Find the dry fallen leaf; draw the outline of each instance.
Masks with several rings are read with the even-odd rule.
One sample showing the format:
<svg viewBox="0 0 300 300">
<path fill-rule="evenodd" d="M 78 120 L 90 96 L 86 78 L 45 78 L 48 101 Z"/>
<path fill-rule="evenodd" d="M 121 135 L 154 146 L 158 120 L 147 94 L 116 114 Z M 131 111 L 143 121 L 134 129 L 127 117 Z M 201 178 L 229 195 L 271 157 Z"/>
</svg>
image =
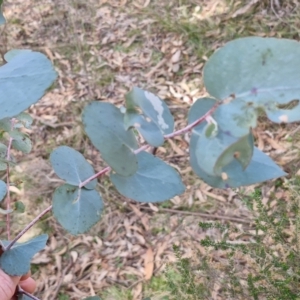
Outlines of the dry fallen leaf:
<svg viewBox="0 0 300 300">
<path fill-rule="evenodd" d="M 174 64 L 178 63 L 180 59 L 181 53 L 180 49 L 176 51 L 172 56 L 171 60 L 173 64 Z"/>
<path fill-rule="evenodd" d="M 142 295 L 143 285 L 141 282 L 139 283 L 134 287 L 132 291 L 133 295 L 133 299 L 142 299 Z"/>
<path fill-rule="evenodd" d="M 253 0 L 249 2 L 248 1 L 247 5 L 246 5 L 239 9 L 233 14 L 232 13 L 232 18 L 236 18 L 238 16 L 242 15 L 246 13 L 250 10 L 252 6 L 259 2 L 259 0 Z"/>
<path fill-rule="evenodd" d="M 152 248 L 149 247 L 146 252 L 144 258 L 144 267 L 145 265 L 144 272 L 144 276 L 145 280 L 150 280 L 153 274 L 154 266 L 154 254 Z"/>
<path fill-rule="evenodd" d="M 149 220 L 148 216 L 141 212 L 136 206 L 136 205 L 129 204 L 129 205 L 134 212 L 140 219 L 146 231 L 150 230 L 149 229 Z"/>
</svg>

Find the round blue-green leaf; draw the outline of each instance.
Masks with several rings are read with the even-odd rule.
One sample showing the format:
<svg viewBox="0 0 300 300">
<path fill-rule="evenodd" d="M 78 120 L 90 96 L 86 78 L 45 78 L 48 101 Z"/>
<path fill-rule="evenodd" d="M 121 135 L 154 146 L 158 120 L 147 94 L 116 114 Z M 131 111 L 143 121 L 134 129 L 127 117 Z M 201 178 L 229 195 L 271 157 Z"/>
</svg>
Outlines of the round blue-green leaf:
<svg viewBox="0 0 300 300">
<path fill-rule="evenodd" d="M 78 235 L 87 231 L 95 224 L 100 220 L 102 212 L 104 207 L 102 198 L 96 190 L 88 190 L 84 188 L 80 189 L 78 187 L 66 184 L 57 188 L 54 193 L 53 198 L 53 213 L 55 217 L 62 226 L 69 232 L 74 235 Z"/>
<path fill-rule="evenodd" d="M 201 123 L 193 128 L 190 143 L 190 163 L 196 174 L 200 177 L 206 182 L 210 182 L 213 184 L 219 185 L 219 179 L 214 173 L 214 166 L 219 154 L 222 152 L 223 146 L 217 139 L 208 137 L 205 135 L 207 124 L 206 120 Z M 215 105 L 216 101 L 215 99 L 205 97 L 197 100 L 189 110 L 188 119 L 188 123 L 191 124 L 192 123 L 204 115 Z M 206 149 L 202 148 L 201 140 L 201 136 L 204 141 L 205 148 Z M 206 139 L 209 144 L 205 144 Z M 202 163 L 202 169 L 200 166 Z M 220 134 L 218 129 L 218 134 Z"/>
<path fill-rule="evenodd" d="M 219 109 L 227 104 L 218 107 L 212 117 L 215 121 L 217 123 L 218 129 L 214 135 L 207 134 L 208 129 L 208 125 L 212 125 L 204 121 L 193 129 L 193 134 L 198 135 L 195 155 L 198 161 L 198 165 L 208 174 L 212 176 L 219 175 L 222 173 L 224 167 L 229 164 L 232 160 L 236 159 L 245 169 L 250 162 L 253 154 L 254 144 L 252 135 L 249 129 L 247 133 L 242 136 L 235 137 L 236 132 L 234 123 L 232 127 L 227 126 L 224 131 L 222 121 L 222 115 L 218 114 Z M 188 117 L 189 123 L 192 123 L 209 111 L 216 103 L 216 99 L 206 98 L 202 98 L 197 100 L 191 108 Z M 242 116 L 243 111 L 240 111 Z M 241 130 L 240 133 L 244 133 Z"/>
<path fill-rule="evenodd" d="M 196 154 L 197 152 L 198 135 L 192 134 L 190 141 L 190 162 L 191 166 L 196 174 L 205 182 L 213 187 L 222 188 L 231 188 L 249 185 L 262 182 L 280 177 L 287 174 L 278 166 L 274 162 L 270 157 L 265 154 L 255 147 L 252 158 L 248 167 L 244 170 L 242 166 L 238 161 L 234 160 L 223 169 L 223 175 L 225 175 L 226 181 L 223 176 L 211 175 L 207 173 L 200 167 L 198 159 Z"/>
<path fill-rule="evenodd" d="M 31 105 L 37 102 L 43 95 L 46 89 L 52 85 L 57 76 L 57 75 L 49 59 L 44 55 L 40 53 L 26 50 L 22 51 L 19 51 L 18 54 L 11 57 L 7 54 L 9 58 L 7 63 L 0 67 L 0 119 L 15 116 L 25 110 Z"/>
<path fill-rule="evenodd" d="M 213 115 L 214 119 L 217 121 L 219 128 L 221 128 L 223 132 L 228 132 L 232 136 L 236 137 L 240 137 L 245 135 L 249 133 L 249 128 L 255 128 L 257 125 L 258 110 L 254 107 L 250 105 L 246 102 L 239 99 L 234 99 L 230 103 L 221 105 L 216 109 Z M 201 103 L 197 100 L 193 106 L 196 111 Z"/>
<path fill-rule="evenodd" d="M 174 120 L 172 115 L 167 105 L 160 98 L 153 94 L 149 92 L 136 87 L 134 87 L 126 96 L 126 107 L 129 111 L 133 110 L 141 110 L 145 117 L 149 118 L 160 128 L 161 132 L 165 135 L 173 132 L 174 128 Z"/>
<path fill-rule="evenodd" d="M 212 98 L 206 97 L 202 98 L 199 98 L 192 106 L 189 111 L 188 118 L 188 120 L 189 124 L 190 124 L 197 120 L 207 113 L 215 104 L 217 100 Z M 198 128 L 202 130 L 204 130 L 208 122 L 204 121 L 203 122 L 196 126 L 196 128 Z M 212 116 L 214 117 L 214 113 Z"/>
<path fill-rule="evenodd" d="M 242 101 L 237 101 L 233 100 L 233 101 L 227 104 L 223 104 L 217 107 L 212 116 L 217 123 L 219 129 L 233 137 L 237 137 L 238 138 L 245 135 L 249 133 L 249 128 L 255 128 L 257 124 L 257 110 L 251 106 L 249 107 L 246 102 Z M 195 121 L 209 111 L 217 101 L 216 99 L 204 97 L 205 98 L 200 98 L 194 103 L 190 109 L 189 114 L 189 124 Z M 206 120 L 197 127 L 204 130 L 207 125 Z"/>
<path fill-rule="evenodd" d="M 297 105 L 289 109 L 283 109 L 279 106 L 285 105 L 294 100 L 300 98 L 300 42 L 293 40 L 256 37 L 248 37 L 234 40 L 228 43 L 223 47 L 215 52 L 209 59 L 205 65 L 203 77 L 205 86 L 210 95 L 218 99 L 225 99 L 229 97 L 233 97 L 233 102 L 238 101 L 243 101 L 251 108 L 256 108 L 260 107 L 264 109 L 270 119 L 274 122 L 292 122 L 300 120 L 300 106 L 298 101 Z"/>
<path fill-rule="evenodd" d="M 101 298 L 97 296 L 93 296 L 85 298 L 82 300 L 101 300 Z"/>
<path fill-rule="evenodd" d="M 95 174 L 93 167 L 87 162 L 83 155 L 74 149 L 66 146 L 61 146 L 56 149 L 51 153 L 50 157 L 50 161 L 53 168 L 55 172 L 60 178 L 64 180 L 68 183 L 72 185 L 78 186 L 85 180 L 89 178 Z M 85 185 L 85 188 L 90 189 L 95 189 L 97 182 L 96 178 Z"/>
<path fill-rule="evenodd" d="M 253 155 L 251 160 L 246 169 L 243 168 L 247 165 L 251 153 L 247 151 L 247 162 L 240 162 L 236 160 L 229 161 L 225 164 L 221 164 L 223 173 L 216 175 L 214 171 L 214 166 L 219 161 L 214 159 L 210 156 L 217 150 L 211 147 L 211 152 L 206 153 L 208 156 L 201 156 L 203 144 L 198 141 L 203 134 L 206 126 L 207 126 L 205 121 L 193 128 L 190 143 L 190 163 L 195 173 L 204 181 L 211 186 L 221 188 L 243 186 L 265 181 L 286 175 L 269 157 L 254 147 Z M 188 122 L 191 124 L 202 116 L 213 107 L 216 101 L 215 99 L 209 98 L 201 98 L 203 99 L 198 99 L 189 111 Z M 222 133 L 224 138 L 228 138 L 228 142 L 232 142 L 236 141 L 234 128 L 227 127 L 227 131 Z M 218 109 L 224 105 L 218 108 L 213 116 L 218 123 L 219 133 L 224 126 L 219 126 L 221 119 L 220 115 L 218 115 Z M 252 138 L 248 136 L 249 137 L 245 137 L 250 146 L 253 143 Z M 220 143 L 217 139 L 215 146 L 220 146 Z M 222 179 L 222 174 L 224 178 L 228 177 L 227 181 Z M 245 132 L 245 130 L 238 132 L 241 134 Z M 209 170 L 204 170 L 204 166 Z M 222 153 L 220 157 L 222 158 Z"/>
<path fill-rule="evenodd" d="M 8 62 L 12 60 L 12 59 L 18 55 L 26 53 L 30 53 L 33 51 L 30 49 L 12 49 L 10 50 L 6 53 L 4 54 L 4 58 L 6 62 Z"/>
<path fill-rule="evenodd" d="M 32 144 L 31 141 L 27 135 L 17 130 L 14 130 L 9 132 L 10 137 L 13 138 L 12 145 L 15 149 L 23 152 L 24 153 L 28 153 L 30 152 L 32 148 Z"/>
<path fill-rule="evenodd" d="M 219 157 L 222 153 L 230 144 L 234 142 L 233 138 L 227 135 L 221 134 L 223 133 L 219 131 L 217 136 L 214 138 L 207 138 L 204 132 L 199 130 L 193 129 L 193 135 L 198 135 L 197 143 L 196 147 L 197 151 L 195 153 L 199 164 L 207 173 L 211 175 L 215 175 L 215 165 Z"/>
<path fill-rule="evenodd" d="M 96 102 L 92 102 L 85 107 L 82 118 L 85 130 L 95 147 L 99 150 L 104 161 L 116 172 L 121 175 L 126 176 L 131 175 L 137 171 L 137 159 L 134 150 L 138 147 L 137 142 L 132 130 L 126 131 L 124 124 L 124 116 L 119 109 L 110 103 Z"/>
<path fill-rule="evenodd" d="M 146 141 L 149 144 L 154 147 L 158 147 L 162 145 L 164 142 L 164 137 L 159 127 L 150 119 L 145 118 L 144 116 L 133 112 L 127 112 L 124 117 L 124 122 L 126 130 L 127 129 L 131 127 L 134 127 L 142 136 Z"/>
<path fill-rule="evenodd" d="M 198 139 L 196 147 L 197 148 L 196 155 L 198 162 L 199 166 L 207 173 L 211 175 L 220 175 L 222 172 L 224 167 L 229 164 L 234 160 L 236 160 L 241 164 L 244 169 L 248 166 L 251 160 L 253 154 L 254 144 L 253 138 L 251 132 L 244 136 L 240 138 L 235 138 L 231 136 L 227 133 L 219 130 L 217 135 L 212 138 L 207 138 L 204 132 L 199 129 L 193 129 L 193 135 L 198 135 Z"/>
<path fill-rule="evenodd" d="M 252 158 L 254 149 L 254 141 L 253 137 L 252 132 L 249 132 L 249 133 L 242 137 L 238 139 L 228 147 L 224 150 L 218 158 L 214 166 L 214 170 L 215 174 L 219 174 L 220 175 L 224 168 L 228 165 L 234 160 L 238 161 L 244 170 L 245 169 L 246 169 L 250 162 Z"/>
<path fill-rule="evenodd" d="M 45 247 L 49 235 L 43 234 L 23 243 L 15 243 L 8 251 L 4 251 L 0 257 L 0 267 L 3 271 L 9 275 L 14 276 L 21 276 L 27 273 L 30 269 L 30 261 L 34 255 Z M 8 246 L 10 242 L 3 240 L 1 242 L 4 247 Z"/>
<path fill-rule="evenodd" d="M 177 171 L 173 168 L 158 158 L 146 152 L 141 152 L 137 154 L 138 160 L 138 170 L 133 176 L 126 177 L 116 174 L 111 174 L 110 177 L 118 192 L 127 197 L 140 202 L 161 202 L 169 199 L 184 192 L 185 188 Z"/>
</svg>

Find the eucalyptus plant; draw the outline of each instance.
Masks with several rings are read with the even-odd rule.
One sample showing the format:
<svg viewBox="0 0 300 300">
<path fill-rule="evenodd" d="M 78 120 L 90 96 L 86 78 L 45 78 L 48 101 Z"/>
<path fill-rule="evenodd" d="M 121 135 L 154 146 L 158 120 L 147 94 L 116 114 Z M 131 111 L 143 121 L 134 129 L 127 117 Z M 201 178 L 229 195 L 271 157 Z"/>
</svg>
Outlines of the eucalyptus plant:
<svg viewBox="0 0 300 300">
<path fill-rule="evenodd" d="M 55 82 L 57 75 L 50 61 L 44 54 L 29 50 L 11 50 L 4 55 L 5 62 L 0 68 L 0 128 L 2 135 L 0 146 L 0 170 L 6 171 L 6 182 L 0 180 L 0 201 L 6 198 L 6 207 L 1 208 L 0 213 L 6 216 L 7 238 L 0 241 L 1 247 L 0 266 L 7 274 L 20 276 L 29 272 L 32 256 L 45 247 L 48 237 L 44 234 L 22 243 L 18 239 L 46 214 L 52 211 L 55 217 L 65 230 L 74 235 L 83 234 L 99 221 L 103 213 L 104 201 L 97 188 L 97 178 L 107 175 L 120 194 L 138 202 L 151 203 L 166 201 L 185 192 L 185 186 L 178 171 L 159 158 L 149 152 L 150 147 L 163 147 L 166 140 L 190 131 L 189 162 L 195 174 L 212 187 L 219 188 L 234 188 L 266 181 L 287 175 L 271 158 L 256 147 L 252 131 L 257 125 L 258 116 L 262 110 L 273 123 L 286 123 L 300 121 L 299 99 L 294 106 L 288 105 L 300 97 L 300 45 L 297 41 L 282 39 L 254 37 L 247 37 L 234 40 L 226 44 L 212 55 L 205 64 L 203 72 L 203 80 L 208 96 L 197 100 L 191 107 L 188 114 L 188 125 L 183 129 L 174 130 L 174 119 L 166 103 L 154 94 L 136 87 L 125 95 L 124 106 L 118 107 L 108 102 L 92 101 L 87 104 L 81 116 L 85 132 L 108 166 L 97 173 L 81 153 L 68 146 L 60 146 L 51 153 L 50 162 L 57 176 L 66 182 L 54 191 L 52 205 L 43 211 L 13 238 L 10 233 L 10 216 L 14 211 L 10 202 L 9 187 L 9 171 L 17 163 L 11 153 L 12 148 L 29 154 L 31 148 L 31 142 L 28 135 L 23 132 L 22 128 L 30 128 L 33 119 L 24 111 L 39 100 L 50 86 Z M 19 289 L 19 299 L 38 299 Z M 0 14 L 0 24 L 5 22 L 2 14 Z"/>
</svg>

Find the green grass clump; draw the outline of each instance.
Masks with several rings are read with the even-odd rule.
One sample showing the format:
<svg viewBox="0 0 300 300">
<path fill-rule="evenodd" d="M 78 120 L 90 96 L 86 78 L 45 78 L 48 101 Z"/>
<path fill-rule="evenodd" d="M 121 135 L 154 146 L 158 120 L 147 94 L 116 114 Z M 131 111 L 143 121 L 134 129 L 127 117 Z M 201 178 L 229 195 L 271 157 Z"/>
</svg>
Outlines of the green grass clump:
<svg viewBox="0 0 300 300">
<path fill-rule="evenodd" d="M 167 268 L 166 276 L 169 290 L 173 296 L 176 296 L 176 299 L 189 299 L 194 300 L 201 299 L 205 299 L 211 294 L 207 288 L 207 279 L 211 275 L 207 274 L 206 280 L 199 280 L 192 267 L 191 262 L 188 258 L 183 258 L 180 251 L 179 247 L 174 245 L 173 248 L 177 258 L 176 267 L 177 272 L 174 272 L 175 269 Z M 206 271 L 209 273 L 207 261 L 204 259 L 197 268 L 198 272 L 201 271 Z"/>
<path fill-rule="evenodd" d="M 269 1 L 259 1 L 258 5 L 253 5 L 246 9 L 250 1 L 237 1 L 220 1 L 212 11 L 210 1 L 204 2 L 200 4 L 196 1 L 187 1 L 173 0 L 166 4 L 161 4 L 161 1 L 155 1 L 145 10 L 145 14 L 156 20 L 158 26 L 155 28 L 166 33 L 173 32 L 183 37 L 186 42 L 192 49 L 194 55 L 201 59 L 205 56 L 209 57 L 220 45 L 237 38 L 256 35 L 282 38 L 299 39 L 300 34 L 299 23 L 300 10 L 290 1 L 286 1 L 282 7 L 286 12 L 281 18 L 271 6 Z M 161 5 L 161 9 L 157 9 Z"/>
<path fill-rule="evenodd" d="M 201 246 L 208 251 L 204 257 L 199 255 L 196 261 L 182 257 L 178 247 L 173 247 L 177 257 L 177 263 L 172 270 L 174 274 L 167 271 L 166 276 L 169 292 L 177 299 L 211 299 L 212 295 L 217 295 L 223 299 L 252 299 L 256 300 L 263 299 L 300 299 L 300 245 L 299 238 L 300 216 L 300 177 L 295 177 L 284 184 L 280 187 L 290 192 L 290 199 L 276 199 L 275 195 L 271 194 L 267 203 L 263 202 L 260 189 L 256 189 L 251 195 L 241 195 L 243 202 L 254 215 L 253 225 L 242 229 L 238 226 L 226 225 L 215 222 L 202 222 L 198 225 L 205 231 L 213 229 L 219 231 L 221 237 L 217 240 L 208 236 L 200 241 Z"/>
<path fill-rule="evenodd" d="M 124 288 L 126 287 L 111 286 L 103 291 L 101 294 L 101 299 L 108 300 L 133 300 L 133 296 L 131 290 Z"/>
</svg>

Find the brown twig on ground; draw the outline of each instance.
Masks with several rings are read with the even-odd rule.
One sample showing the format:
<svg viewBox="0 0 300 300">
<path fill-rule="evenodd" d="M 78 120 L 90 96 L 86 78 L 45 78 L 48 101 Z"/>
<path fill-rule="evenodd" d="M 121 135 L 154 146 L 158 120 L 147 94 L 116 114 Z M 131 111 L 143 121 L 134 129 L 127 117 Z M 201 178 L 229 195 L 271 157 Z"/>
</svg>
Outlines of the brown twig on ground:
<svg viewBox="0 0 300 300">
<path fill-rule="evenodd" d="M 227 216 L 222 216 L 214 214 L 199 213 L 197 212 L 182 211 L 173 209 L 159 208 L 158 212 L 167 212 L 179 214 L 192 215 L 198 216 L 206 218 L 218 219 L 236 222 L 240 223 L 244 223 L 248 224 L 252 222 L 252 220 L 248 219 L 244 219 Z M 144 207 L 144 206 L 140 208 L 148 211 L 152 211 L 154 210 L 149 207 Z"/>
</svg>

